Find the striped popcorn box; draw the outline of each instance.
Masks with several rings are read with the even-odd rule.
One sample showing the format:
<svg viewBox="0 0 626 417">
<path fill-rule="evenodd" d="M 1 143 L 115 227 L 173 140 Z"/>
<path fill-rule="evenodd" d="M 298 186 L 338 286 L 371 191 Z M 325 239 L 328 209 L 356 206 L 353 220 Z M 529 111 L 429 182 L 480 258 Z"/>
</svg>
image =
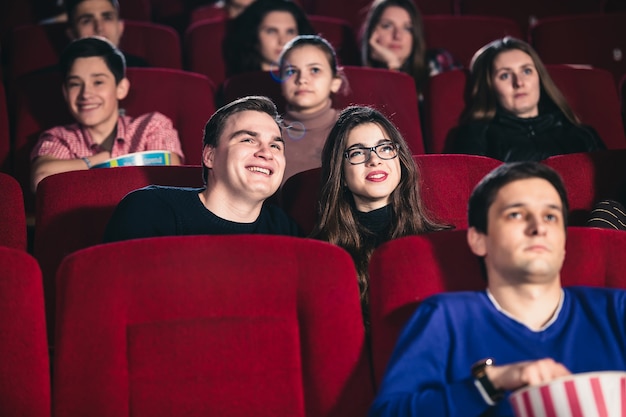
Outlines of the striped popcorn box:
<svg viewBox="0 0 626 417">
<path fill-rule="evenodd" d="M 626 372 L 608 371 L 575 374 L 567 377 L 556 379 L 546 384 L 526 387 L 513 392 L 509 398 L 516 417 L 626 417 Z"/>
</svg>

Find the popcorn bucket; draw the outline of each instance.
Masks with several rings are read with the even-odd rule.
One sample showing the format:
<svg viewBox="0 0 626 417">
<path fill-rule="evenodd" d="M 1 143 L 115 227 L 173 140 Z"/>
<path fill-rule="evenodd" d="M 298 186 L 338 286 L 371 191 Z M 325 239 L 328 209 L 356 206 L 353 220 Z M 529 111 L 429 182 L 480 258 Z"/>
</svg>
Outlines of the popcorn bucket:
<svg viewBox="0 0 626 417">
<path fill-rule="evenodd" d="M 626 372 L 608 371 L 576 374 L 556 379 L 546 384 L 524 387 L 512 393 L 509 399 L 516 417 L 626 417 Z"/>
</svg>

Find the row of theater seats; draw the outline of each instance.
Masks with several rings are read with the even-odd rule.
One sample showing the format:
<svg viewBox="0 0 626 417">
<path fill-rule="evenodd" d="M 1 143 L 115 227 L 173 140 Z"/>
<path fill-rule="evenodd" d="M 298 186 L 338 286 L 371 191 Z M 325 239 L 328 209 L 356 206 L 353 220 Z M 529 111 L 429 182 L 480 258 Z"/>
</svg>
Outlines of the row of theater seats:
<svg viewBox="0 0 626 417">
<path fill-rule="evenodd" d="M 545 63 L 590 65 L 611 71 L 617 83 L 626 72 L 626 59 L 622 58 L 626 50 L 626 14 L 596 14 L 588 15 L 561 16 L 539 20 L 528 36 Z M 149 22 L 127 21 L 120 48 L 127 53 L 144 58 L 151 66 L 190 70 L 206 75 L 216 84 L 220 84 L 226 77 L 222 48 L 222 43 L 226 29 L 226 21 L 219 19 L 201 19 L 191 24 L 184 34 L 182 42 L 178 33 L 170 27 Z M 429 48 L 443 48 L 449 51 L 461 65 L 467 67 L 473 55 L 479 48 L 492 40 L 506 36 L 526 38 L 519 24 L 511 19 L 494 16 L 436 16 L 424 16 L 423 23 L 426 43 Z M 59 54 L 67 43 L 65 23 L 44 25 L 28 25 L 14 29 L 3 48 L 7 65 L 5 79 L 11 81 L 24 74 L 53 65 L 57 62 Z M 331 17 L 312 15 L 310 19 L 314 29 L 332 43 L 344 65 L 358 65 L 360 61 L 355 33 L 347 21 Z M 36 47 L 37 53 L 31 53 L 32 49 Z"/>
<path fill-rule="evenodd" d="M 424 94 L 424 114 L 420 115 L 413 79 L 406 74 L 378 69 L 359 67 L 345 67 L 345 72 L 350 84 L 350 91 L 346 96 L 339 95 L 334 98 L 334 105 L 339 109 L 351 104 L 363 104 L 376 106 L 395 123 L 406 139 L 413 154 L 442 153 L 463 108 L 467 77 L 466 70 L 453 70 L 433 77 L 428 90 Z M 130 93 L 121 105 L 129 115 L 137 115 L 152 111 L 158 111 L 171 118 L 180 136 L 186 165 L 199 165 L 201 161 L 201 138 L 204 125 L 216 108 L 214 99 L 216 87 L 208 78 L 198 74 L 173 69 L 153 68 L 129 68 L 128 75 L 131 85 Z M 0 99 L 0 166 L 2 171 L 12 173 L 22 185 L 26 199 L 26 210 L 32 214 L 34 210 L 34 197 L 29 190 L 30 168 L 29 155 L 40 133 L 45 129 L 72 121 L 59 88 L 61 81 L 59 73 L 40 73 L 21 77 L 14 85 L 14 102 L 11 139 L 7 125 L 1 119 L 7 120 L 6 103 Z M 626 149 L 626 140 L 620 113 L 620 102 L 610 74 L 604 70 L 550 65 L 548 69 L 553 78 L 583 122 L 594 127 L 609 149 Z M 267 95 L 275 101 L 282 113 L 284 105 L 279 83 L 269 72 L 252 72 L 229 78 L 223 85 L 222 93 L 226 102 L 250 94 Z"/>
<path fill-rule="evenodd" d="M 1 415 L 26 415 L 34 417 L 91 415 L 106 416 L 280 416 L 365 416 L 402 327 L 423 298 L 445 291 L 484 289 L 480 263 L 467 247 L 464 230 L 397 239 L 378 248 L 371 258 L 370 273 L 371 347 L 365 341 L 355 270 L 350 257 L 343 249 L 320 241 L 279 236 L 246 235 L 234 236 L 194 236 L 141 239 L 96 246 L 73 253 L 65 259 L 58 272 L 56 343 L 52 360 L 52 384 L 46 339 L 41 273 L 35 259 L 22 251 L 0 247 L 0 267 L 4 271 L 0 286 L 0 403 Z M 626 233 L 593 228 L 569 228 L 562 284 L 624 288 Z"/>
<path fill-rule="evenodd" d="M 42 269 L 50 330 L 54 324 L 55 275 L 63 258 L 76 251 L 100 243 L 106 224 L 118 202 L 130 191 L 151 184 L 202 187 L 201 166 L 179 166 L 165 167 L 154 166 L 150 167 L 131 167 L 69 172 L 48 177 L 38 187 L 34 241 L 34 255 Z M 466 210 L 467 202 L 472 189 L 483 176 L 502 162 L 493 159 L 477 156 L 445 154 L 413 156 L 421 172 L 420 190 L 426 206 L 434 217 L 459 229 L 467 228 Z M 556 156 L 543 161 L 563 175 L 570 202 L 570 225 L 583 226 L 591 209 L 598 200 L 605 198 L 619 199 L 626 183 L 626 149 Z M 296 174 L 287 181 L 274 199 L 298 224 L 305 234 L 310 233 L 316 221 L 320 170 L 316 169 Z M 3 217 L 0 223 L 0 245 L 9 246 L 22 250 L 26 247 L 26 230 L 21 191 L 15 180 L 8 175 L 0 174 L 0 186 L 3 196 L 0 206 Z"/>
</svg>

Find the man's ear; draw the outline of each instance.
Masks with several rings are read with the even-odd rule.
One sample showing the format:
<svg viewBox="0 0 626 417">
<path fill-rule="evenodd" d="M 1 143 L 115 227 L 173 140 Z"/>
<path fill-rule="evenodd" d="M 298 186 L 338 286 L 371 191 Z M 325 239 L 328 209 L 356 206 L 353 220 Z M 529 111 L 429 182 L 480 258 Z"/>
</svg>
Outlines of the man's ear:
<svg viewBox="0 0 626 417">
<path fill-rule="evenodd" d="M 209 145 L 205 145 L 202 152 L 202 156 L 203 164 L 208 168 L 213 168 L 213 165 L 215 149 L 214 147 Z"/>
<path fill-rule="evenodd" d="M 127 78 L 123 78 L 118 84 L 116 88 L 116 96 L 118 100 L 123 100 L 127 95 L 129 91 L 130 87 L 130 83 L 128 79 Z"/>
<path fill-rule="evenodd" d="M 467 241 L 470 248 L 473 253 L 479 257 L 483 257 L 487 255 L 486 244 L 486 235 L 478 231 L 477 231 L 475 227 L 470 227 L 467 232 Z"/>
</svg>

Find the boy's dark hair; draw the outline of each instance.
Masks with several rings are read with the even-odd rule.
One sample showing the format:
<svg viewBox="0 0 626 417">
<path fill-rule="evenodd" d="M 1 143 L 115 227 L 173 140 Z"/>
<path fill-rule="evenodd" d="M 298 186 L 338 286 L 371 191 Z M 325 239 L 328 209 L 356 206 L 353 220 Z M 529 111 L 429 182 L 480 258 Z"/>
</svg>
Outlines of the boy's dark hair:
<svg viewBox="0 0 626 417">
<path fill-rule="evenodd" d="M 558 173 L 551 168 L 543 164 L 536 162 L 516 162 L 503 164 L 493 170 L 484 177 L 474 189 L 469 199 L 468 210 L 468 223 L 469 227 L 473 227 L 480 233 L 487 234 L 488 214 L 489 208 L 493 203 L 499 190 L 509 183 L 519 180 L 537 178 L 543 179 L 549 182 L 555 189 L 560 197 L 562 205 L 562 211 L 564 227 L 567 227 L 569 207 L 566 190 L 561 177 Z"/>
<path fill-rule="evenodd" d="M 213 114 L 205 125 L 203 139 L 203 148 L 206 146 L 217 147 L 219 139 L 223 132 L 228 119 L 234 114 L 245 111 L 256 111 L 265 113 L 272 117 L 281 129 L 281 118 L 273 101 L 266 97 L 262 96 L 247 96 L 234 101 L 220 108 Z M 206 185 L 208 177 L 208 168 L 203 164 L 203 178 Z"/>
<path fill-rule="evenodd" d="M 87 0 L 65 0 L 65 7 L 68 18 L 68 25 L 73 26 L 75 18 L 75 13 L 77 6 L 81 3 Z M 119 16 L 119 4 L 118 0 L 107 0 L 113 5 Z"/>
<path fill-rule="evenodd" d="M 117 85 L 125 76 L 126 65 L 124 55 L 109 41 L 101 37 L 88 37 L 73 41 L 63 51 L 60 58 L 60 67 L 64 80 L 66 80 L 74 62 L 77 58 L 97 57 L 101 57 L 114 76 Z"/>
</svg>

